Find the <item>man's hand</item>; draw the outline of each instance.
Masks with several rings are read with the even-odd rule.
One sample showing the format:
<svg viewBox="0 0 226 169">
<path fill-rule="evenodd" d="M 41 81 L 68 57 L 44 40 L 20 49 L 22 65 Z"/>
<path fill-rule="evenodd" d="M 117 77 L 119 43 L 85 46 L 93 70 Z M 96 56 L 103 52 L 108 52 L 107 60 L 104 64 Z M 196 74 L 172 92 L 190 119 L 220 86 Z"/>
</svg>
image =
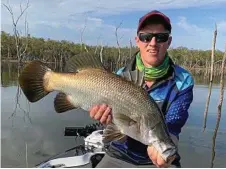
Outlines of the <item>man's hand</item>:
<svg viewBox="0 0 226 169">
<path fill-rule="evenodd" d="M 89 109 L 90 117 L 101 122 L 103 124 L 108 124 L 112 122 L 111 108 L 106 105 L 107 104 L 104 104 L 100 105 L 96 105 L 92 107 Z"/>
<path fill-rule="evenodd" d="M 166 161 L 165 162 L 163 158 L 162 158 L 160 153 L 152 146 L 148 146 L 147 151 L 149 157 L 156 166 L 160 168 L 160 167 L 162 168 L 166 168 L 170 167 L 170 166 L 172 162 L 175 158 L 174 156 L 171 160 L 170 158 L 170 160 L 167 164 Z"/>
</svg>

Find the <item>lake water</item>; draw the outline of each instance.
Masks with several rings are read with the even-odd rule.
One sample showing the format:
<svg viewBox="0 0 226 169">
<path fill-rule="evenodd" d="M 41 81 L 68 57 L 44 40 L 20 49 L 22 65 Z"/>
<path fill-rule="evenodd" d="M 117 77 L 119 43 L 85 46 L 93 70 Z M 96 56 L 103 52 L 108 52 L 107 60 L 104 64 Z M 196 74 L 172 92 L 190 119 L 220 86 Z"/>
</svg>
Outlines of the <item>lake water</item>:
<svg viewBox="0 0 226 169">
<path fill-rule="evenodd" d="M 74 137 L 64 137 L 64 128 L 70 126 L 84 126 L 96 122 L 90 119 L 88 113 L 82 110 L 76 111 L 70 111 L 66 113 L 60 114 L 55 113 L 53 102 L 56 93 L 52 93 L 43 99 L 35 103 L 29 104 L 28 103 L 23 94 L 21 94 L 19 101 L 20 107 L 23 109 L 18 108 L 15 115 L 11 118 L 9 118 L 13 112 L 16 104 L 15 100 L 17 89 L 16 83 L 17 71 L 17 66 L 14 64 L 2 64 L 1 81 L 1 143 L 1 167 L 26 167 L 26 143 L 27 145 L 28 166 L 32 167 L 44 160 L 54 155 L 81 143 L 82 139 L 76 141 Z M 208 115 L 207 128 L 205 132 L 202 132 L 203 119 L 203 114 L 205 107 L 206 100 L 208 92 L 208 86 L 202 76 L 195 77 L 196 84 L 194 90 L 194 100 L 189 110 L 189 118 L 181 133 L 180 138 L 179 151 L 182 158 L 182 167 L 210 167 L 212 140 L 213 133 L 216 123 L 218 99 L 219 97 L 219 85 L 217 84 L 218 80 L 216 80 L 213 88 L 211 98 Z M 216 155 L 214 163 L 214 167 L 226 167 L 226 101 L 224 96 L 224 101 L 222 109 L 222 114 L 220 126 L 216 141 Z M 29 110 L 29 114 L 25 113 Z"/>
</svg>

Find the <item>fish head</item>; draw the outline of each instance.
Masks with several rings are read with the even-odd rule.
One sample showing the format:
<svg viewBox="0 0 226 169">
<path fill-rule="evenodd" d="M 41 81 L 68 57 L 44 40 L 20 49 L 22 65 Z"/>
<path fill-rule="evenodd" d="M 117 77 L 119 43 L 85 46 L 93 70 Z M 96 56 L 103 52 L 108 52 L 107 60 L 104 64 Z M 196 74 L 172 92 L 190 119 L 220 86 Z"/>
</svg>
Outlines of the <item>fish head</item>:
<svg viewBox="0 0 226 169">
<path fill-rule="evenodd" d="M 162 121 L 156 121 L 156 124 L 152 119 L 152 125 L 149 124 L 151 123 L 147 123 L 151 120 L 146 120 L 149 118 L 144 118 L 140 124 L 140 139 L 143 144 L 150 146 L 154 146 L 157 151 L 161 154 L 162 158 L 166 161 L 168 161 L 169 158 L 175 155 L 177 151 L 177 147 L 171 138 L 169 134 L 168 130 Z"/>
<path fill-rule="evenodd" d="M 139 124 L 141 125 L 139 127 L 141 139 L 144 144 L 149 145 L 153 143 L 153 142 L 157 142 L 162 141 L 169 139 L 169 135 L 166 127 L 163 123 L 163 121 L 159 120 L 155 115 L 155 118 L 150 115 L 148 116 L 143 116 L 142 114 L 141 119 Z"/>
</svg>

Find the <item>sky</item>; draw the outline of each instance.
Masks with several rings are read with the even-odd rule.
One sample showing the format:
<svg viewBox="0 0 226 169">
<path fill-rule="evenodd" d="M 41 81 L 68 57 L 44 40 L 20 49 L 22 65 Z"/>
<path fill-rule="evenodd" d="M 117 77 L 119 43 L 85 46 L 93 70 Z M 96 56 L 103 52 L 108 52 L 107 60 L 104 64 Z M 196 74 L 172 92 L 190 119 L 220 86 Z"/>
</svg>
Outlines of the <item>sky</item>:
<svg viewBox="0 0 226 169">
<path fill-rule="evenodd" d="M 116 27 L 120 27 L 117 30 L 120 47 L 129 46 L 131 41 L 134 46 L 135 42 L 136 31 L 139 18 L 152 10 L 158 10 L 164 13 L 170 18 L 172 25 L 172 34 L 173 40 L 171 46 L 174 48 L 182 46 L 191 49 L 211 50 L 212 46 L 213 33 L 215 29 L 215 24 L 217 24 L 218 33 L 217 36 L 216 49 L 223 51 L 225 50 L 226 42 L 226 0 L 160 0 L 158 1 L 152 0 L 82 0 L 29 0 L 29 6 L 21 19 L 18 23 L 18 28 L 24 36 L 24 21 L 26 16 L 29 28 L 28 33 L 34 37 L 47 39 L 48 38 L 55 40 L 66 40 L 71 42 L 80 43 L 82 38 L 84 43 L 91 45 L 100 45 L 117 46 L 117 43 L 115 33 Z M 11 16 L 3 4 L 10 5 L 14 13 L 15 18 L 19 16 L 20 12 L 20 3 L 23 9 L 26 6 L 27 0 L 2 0 L 1 13 L 1 29 L 8 33 L 12 33 L 12 20 Z"/>
</svg>

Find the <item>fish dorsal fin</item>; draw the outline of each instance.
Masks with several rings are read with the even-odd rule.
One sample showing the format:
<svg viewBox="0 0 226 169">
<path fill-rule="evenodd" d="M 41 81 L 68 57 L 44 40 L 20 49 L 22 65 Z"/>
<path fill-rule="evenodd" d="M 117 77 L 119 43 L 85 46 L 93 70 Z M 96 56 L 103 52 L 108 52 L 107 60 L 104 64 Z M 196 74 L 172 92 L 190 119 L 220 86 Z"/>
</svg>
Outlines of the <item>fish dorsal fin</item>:
<svg viewBox="0 0 226 169">
<path fill-rule="evenodd" d="M 101 61 L 99 56 L 95 54 L 93 54 L 86 52 L 82 52 L 84 53 L 80 53 L 74 56 L 69 59 L 66 65 L 65 71 L 68 72 L 78 72 L 80 70 L 88 68 L 96 68 L 106 70 Z"/>
<path fill-rule="evenodd" d="M 125 79 L 134 83 L 134 84 L 138 86 L 142 86 L 144 81 L 144 73 L 143 71 L 141 72 L 137 70 L 133 70 L 135 71 L 126 71 L 121 73 L 120 76 Z"/>
</svg>

